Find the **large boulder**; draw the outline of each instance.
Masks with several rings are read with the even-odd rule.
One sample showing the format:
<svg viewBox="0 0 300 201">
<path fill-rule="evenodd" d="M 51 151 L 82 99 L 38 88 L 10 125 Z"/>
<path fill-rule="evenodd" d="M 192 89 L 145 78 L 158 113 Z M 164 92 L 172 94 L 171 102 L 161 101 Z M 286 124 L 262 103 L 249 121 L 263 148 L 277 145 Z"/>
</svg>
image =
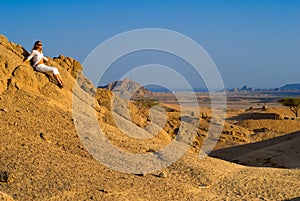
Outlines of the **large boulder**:
<svg viewBox="0 0 300 201">
<path fill-rule="evenodd" d="M 28 56 L 28 52 L 21 46 L 14 43 L 8 41 L 8 40 L 5 36 L 1 35 L 0 36 L 0 68 L 1 66 L 0 73 L 0 93 L 1 93 L 6 89 L 7 89 L 9 83 L 12 76 L 12 72 L 14 71 L 16 67 L 20 65 L 22 61 L 25 56 Z"/>
<path fill-rule="evenodd" d="M 0 201 L 14 201 L 14 199 L 12 197 L 1 191 L 0 192 Z"/>
<path fill-rule="evenodd" d="M 66 57 L 62 55 L 57 56 L 59 57 L 54 57 L 53 60 L 58 64 L 61 66 L 76 79 L 77 78 L 77 74 L 81 71 L 82 71 L 82 65 L 76 60 L 70 57 Z"/>
</svg>

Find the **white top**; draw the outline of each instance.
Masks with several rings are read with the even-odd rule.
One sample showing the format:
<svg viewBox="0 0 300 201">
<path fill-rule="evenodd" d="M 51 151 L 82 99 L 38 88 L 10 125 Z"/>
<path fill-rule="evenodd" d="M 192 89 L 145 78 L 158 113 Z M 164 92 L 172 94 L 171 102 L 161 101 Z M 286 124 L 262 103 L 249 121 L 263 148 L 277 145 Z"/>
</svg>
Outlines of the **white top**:
<svg viewBox="0 0 300 201">
<path fill-rule="evenodd" d="M 32 59 L 33 57 L 33 62 L 34 62 L 33 66 L 35 67 L 41 60 L 41 59 L 45 59 L 47 61 L 49 60 L 45 57 L 44 57 L 43 53 L 38 51 L 39 50 L 32 50 L 32 51 L 28 57 L 27 58 L 28 61 Z"/>
</svg>

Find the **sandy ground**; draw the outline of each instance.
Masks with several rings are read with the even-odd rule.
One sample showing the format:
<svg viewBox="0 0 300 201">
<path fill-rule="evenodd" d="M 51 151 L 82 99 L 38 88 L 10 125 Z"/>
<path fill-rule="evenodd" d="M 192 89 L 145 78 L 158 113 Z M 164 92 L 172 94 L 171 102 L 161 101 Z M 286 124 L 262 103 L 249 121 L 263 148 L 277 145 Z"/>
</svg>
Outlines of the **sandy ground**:
<svg viewBox="0 0 300 201">
<path fill-rule="evenodd" d="M 83 146 L 75 131 L 71 113 L 57 106 L 42 96 L 20 90 L 13 92 L 4 92 L 1 96 L 0 103 L 1 107 L 0 116 L 1 128 L 0 143 L 0 155 L 1 161 L 0 168 L 1 174 L 7 173 L 10 179 L 0 182 L 0 200 L 11 200 L 10 196 L 15 200 L 297 200 L 300 196 L 300 170 L 296 168 L 279 168 L 263 167 L 258 163 L 252 167 L 241 165 L 210 157 L 201 160 L 198 154 L 192 149 L 188 152 L 178 161 L 169 167 L 162 170 L 144 175 L 127 174 L 118 172 L 110 169 L 93 159 Z M 161 172 L 165 173 L 163 177 L 159 176 Z"/>
</svg>

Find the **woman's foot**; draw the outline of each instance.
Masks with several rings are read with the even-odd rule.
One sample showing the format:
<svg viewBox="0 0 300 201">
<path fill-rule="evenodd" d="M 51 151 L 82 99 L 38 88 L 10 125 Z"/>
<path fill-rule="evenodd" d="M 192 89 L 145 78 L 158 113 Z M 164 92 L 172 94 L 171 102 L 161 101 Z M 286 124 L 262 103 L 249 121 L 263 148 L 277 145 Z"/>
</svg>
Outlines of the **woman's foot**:
<svg viewBox="0 0 300 201">
<path fill-rule="evenodd" d="M 64 83 L 59 83 L 59 87 L 62 89 L 64 87 Z"/>
</svg>

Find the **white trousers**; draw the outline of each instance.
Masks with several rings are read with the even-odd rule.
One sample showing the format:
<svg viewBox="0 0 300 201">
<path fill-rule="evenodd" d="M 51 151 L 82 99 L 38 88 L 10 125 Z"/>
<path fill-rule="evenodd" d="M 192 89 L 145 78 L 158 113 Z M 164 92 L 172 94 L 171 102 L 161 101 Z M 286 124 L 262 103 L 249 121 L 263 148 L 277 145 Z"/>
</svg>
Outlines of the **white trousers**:
<svg viewBox="0 0 300 201">
<path fill-rule="evenodd" d="M 56 67 L 48 66 L 44 64 L 37 64 L 39 65 L 35 66 L 35 70 L 41 72 L 48 73 L 46 72 L 51 72 L 55 75 L 59 74 L 59 72 L 57 68 Z"/>
</svg>

